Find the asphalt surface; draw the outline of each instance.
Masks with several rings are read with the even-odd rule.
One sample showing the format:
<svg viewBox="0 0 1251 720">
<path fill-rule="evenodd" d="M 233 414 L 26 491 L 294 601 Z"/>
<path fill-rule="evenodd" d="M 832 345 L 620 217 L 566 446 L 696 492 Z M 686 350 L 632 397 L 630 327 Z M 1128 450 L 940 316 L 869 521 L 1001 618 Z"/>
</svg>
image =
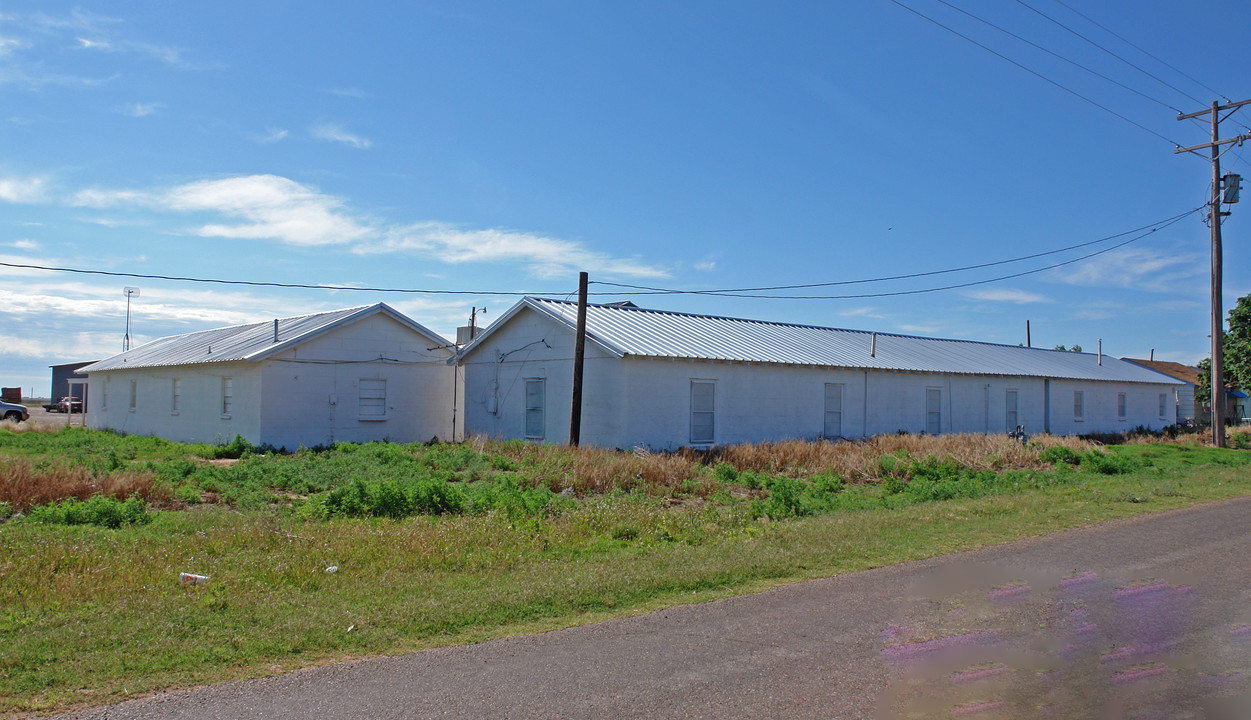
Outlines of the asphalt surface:
<svg viewBox="0 0 1251 720">
<path fill-rule="evenodd" d="M 668 718 L 1083 717 L 1249 717 L 1246 674 L 1251 670 L 1250 498 L 1132 519 L 966 553 L 787 586 L 772 591 L 559 631 L 302 671 L 270 678 L 159 695 L 61 717 L 79 718 Z"/>
</svg>

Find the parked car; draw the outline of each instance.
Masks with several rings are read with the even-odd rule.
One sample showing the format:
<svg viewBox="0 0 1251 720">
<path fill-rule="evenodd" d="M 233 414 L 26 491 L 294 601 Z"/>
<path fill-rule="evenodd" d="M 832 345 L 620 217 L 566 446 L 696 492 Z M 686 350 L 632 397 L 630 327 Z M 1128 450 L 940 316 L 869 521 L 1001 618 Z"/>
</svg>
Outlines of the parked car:
<svg viewBox="0 0 1251 720">
<path fill-rule="evenodd" d="M 83 403 L 81 399 L 70 397 L 63 397 L 58 404 L 58 412 L 65 413 L 83 413 Z"/>
<path fill-rule="evenodd" d="M 25 406 L 15 403 L 4 401 L 0 401 L 0 416 L 5 420 L 10 420 L 14 422 L 21 422 L 29 419 L 30 415 L 29 411 Z"/>
</svg>

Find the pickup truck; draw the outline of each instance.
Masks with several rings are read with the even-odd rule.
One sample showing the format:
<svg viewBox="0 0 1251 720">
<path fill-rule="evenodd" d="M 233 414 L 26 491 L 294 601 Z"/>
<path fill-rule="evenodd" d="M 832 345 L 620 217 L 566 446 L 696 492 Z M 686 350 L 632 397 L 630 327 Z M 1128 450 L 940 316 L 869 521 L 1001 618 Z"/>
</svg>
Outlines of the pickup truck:
<svg viewBox="0 0 1251 720">
<path fill-rule="evenodd" d="M 46 404 L 42 406 L 47 412 L 72 413 L 83 413 L 83 404 L 81 399 L 69 397 L 64 397 L 58 403 L 52 404 Z"/>
<path fill-rule="evenodd" d="M 0 401 L 0 418 L 16 422 L 21 422 L 29 419 L 30 415 L 29 410 L 24 406 L 16 403 L 12 403 L 5 401 Z"/>
</svg>

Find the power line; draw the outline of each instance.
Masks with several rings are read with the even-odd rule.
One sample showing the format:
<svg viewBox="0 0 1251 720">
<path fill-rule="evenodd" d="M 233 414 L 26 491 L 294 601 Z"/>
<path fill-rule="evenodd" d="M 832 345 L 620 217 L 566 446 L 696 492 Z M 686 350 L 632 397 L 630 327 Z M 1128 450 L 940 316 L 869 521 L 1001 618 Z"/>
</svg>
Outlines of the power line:
<svg viewBox="0 0 1251 720">
<path fill-rule="evenodd" d="M 1222 97 L 1228 102 L 1233 102 L 1228 96 L 1210 87 L 1160 58 L 1156 56 L 1106 27 L 1061 0 L 1054 0 L 1059 4 L 1135 49 L 1179 74 L 1215 95 Z"/>
<path fill-rule="evenodd" d="M 596 281 L 596 284 L 642 291 L 646 294 L 701 294 L 716 295 L 730 293 L 740 293 L 841 286 L 882 282 L 948 274 L 1014 263 L 1061 253 L 1102 243 L 1145 230 L 1161 229 L 1206 207 L 1205 203 L 1195 208 L 1165 219 L 1098 239 L 1047 251 L 995 261 L 938 270 L 872 278 L 814 283 L 740 288 L 732 288 L 698 291 L 667 290 L 663 288 Z"/>
<path fill-rule="evenodd" d="M 274 287 L 278 288 L 375 292 L 388 293 L 448 295 L 527 296 L 532 295 L 551 295 L 560 293 L 550 293 L 464 290 L 442 290 L 372 287 L 320 284 L 285 283 L 235 280 L 118 272 L 4 262 L 0 262 L 0 266 L 6 267 L 102 276 L 165 280 L 185 282 L 258 287 Z"/>
<path fill-rule="evenodd" d="M 889 0 L 894 4 L 975 45 L 1050 84 L 1112 115 L 1177 147 L 1181 145 L 1167 137 L 1105 106 L 1014 60 L 971 38 L 927 15 L 905 4 L 899 0 Z"/>
<path fill-rule="evenodd" d="M 937 0 L 939 3 L 978 21 L 1052 56 L 1144 98 L 1164 107 L 1175 111 L 1181 114 L 1181 110 L 1176 107 L 1114 79 L 1027 39 L 1015 33 L 954 5 L 944 0 Z"/>
<path fill-rule="evenodd" d="M 1022 0 L 1015 0 L 1019 4 L 1074 35 L 1160 83 L 1196 102 L 1200 101 L 1184 91 L 1176 87 L 1103 46 L 1033 7 Z"/>
</svg>

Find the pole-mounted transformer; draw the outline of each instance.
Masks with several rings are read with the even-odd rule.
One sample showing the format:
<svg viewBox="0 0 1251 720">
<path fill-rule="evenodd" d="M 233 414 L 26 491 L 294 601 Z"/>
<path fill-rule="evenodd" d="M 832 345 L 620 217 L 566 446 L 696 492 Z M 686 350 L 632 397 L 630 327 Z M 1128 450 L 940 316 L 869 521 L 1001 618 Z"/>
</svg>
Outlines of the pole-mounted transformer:
<svg viewBox="0 0 1251 720">
<path fill-rule="evenodd" d="M 1239 194 L 1241 187 L 1241 176 L 1234 173 L 1228 173 L 1222 178 L 1223 196 L 1223 202 L 1227 204 L 1237 203 L 1239 200 Z"/>
</svg>

